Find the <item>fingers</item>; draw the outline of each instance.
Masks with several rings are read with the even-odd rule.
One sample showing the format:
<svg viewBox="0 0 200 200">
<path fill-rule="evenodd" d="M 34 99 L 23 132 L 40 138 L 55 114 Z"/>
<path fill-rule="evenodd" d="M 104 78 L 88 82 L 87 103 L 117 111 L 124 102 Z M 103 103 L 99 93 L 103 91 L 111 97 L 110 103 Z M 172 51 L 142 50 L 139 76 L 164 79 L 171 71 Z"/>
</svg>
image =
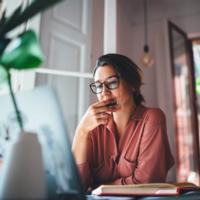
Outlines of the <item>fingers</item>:
<svg viewBox="0 0 200 200">
<path fill-rule="evenodd" d="M 109 103 L 107 102 L 110 102 L 110 100 L 105 100 L 97 102 L 93 104 L 92 105 L 92 106 L 97 108 L 100 107 L 105 106 Z"/>
<path fill-rule="evenodd" d="M 107 119 L 99 119 L 97 123 L 99 125 L 107 125 L 109 120 Z"/>
<path fill-rule="evenodd" d="M 87 111 L 83 117 L 80 124 L 81 124 L 82 130 L 87 130 L 84 132 L 88 132 L 92 130 L 96 127 L 100 125 L 106 125 L 110 119 L 111 118 L 111 114 L 109 113 L 109 109 L 106 105 L 106 102 L 98 102 L 91 105 L 90 105 Z"/>
<path fill-rule="evenodd" d="M 93 113 L 93 114 L 97 114 L 105 112 L 109 112 L 109 109 L 107 105 L 107 101 L 101 101 L 103 102 L 98 102 L 91 105 L 90 108 Z"/>
<path fill-rule="evenodd" d="M 110 114 L 106 113 L 102 112 L 104 113 L 98 113 L 96 116 L 97 121 L 99 119 L 109 119 L 110 118 Z"/>
<path fill-rule="evenodd" d="M 91 107 L 90 111 L 90 115 L 93 119 L 94 120 L 94 124 L 98 125 L 103 124 L 107 124 L 107 123 L 109 120 L 111 116 L 110 114 L 105 111 L 108 111 L 107 107 Z"/>
<path fill-rule="evenodd" d="M 107 113 L 100 113 L 96 115 L 96 120 L 98 125 L 102 124 L 106 125 L 110 119 L 111 117 L 111 115 Z"/>
</svg>

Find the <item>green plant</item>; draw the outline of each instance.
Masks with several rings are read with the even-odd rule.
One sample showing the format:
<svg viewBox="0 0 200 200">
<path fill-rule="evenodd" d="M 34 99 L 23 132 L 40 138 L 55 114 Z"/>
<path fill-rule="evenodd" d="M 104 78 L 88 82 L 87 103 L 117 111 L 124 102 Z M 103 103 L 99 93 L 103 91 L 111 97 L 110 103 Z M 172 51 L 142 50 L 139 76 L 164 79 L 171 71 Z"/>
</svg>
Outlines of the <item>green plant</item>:
<svg viewBox="0 0 200 200">
<path fill-rule="evenodd" d="M 63 0 L 35 0 L 24 9 L 20 6 L 8 17 L 6 17 L 6 11 L 4 11 L 0 20 L 0 84 L 4 81 L 8 82 L 9 89 L 11 97 L 14 107 L 20 129 L 23 131 L 23 122 L 17 103 L 12 87 L 11 82 L 11 76 L 10 69 L 23 70 L 39 67 L 43 60 L 42 50 L 41 52 L 40 44 L 36 35 L 33 30 L 26 30 L 21 34 L 14 38 L 7 37 L 7 33 L 14 29 L 35 15 L 47 8 L 53 5 L 62 1 Z"/>
</svg>

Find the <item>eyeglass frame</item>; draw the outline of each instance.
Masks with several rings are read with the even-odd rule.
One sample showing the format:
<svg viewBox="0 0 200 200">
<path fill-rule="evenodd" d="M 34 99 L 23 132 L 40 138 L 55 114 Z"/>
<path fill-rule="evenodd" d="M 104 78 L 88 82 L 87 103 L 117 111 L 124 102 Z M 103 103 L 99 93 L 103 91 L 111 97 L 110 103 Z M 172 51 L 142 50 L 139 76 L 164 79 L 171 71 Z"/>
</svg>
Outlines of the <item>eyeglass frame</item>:
<svg viewBox="0 0 200 200">
<path fill-rule="evenodd" d="M 94 94 L 101 94 L 103 91 L 103 86 L 101 92 L 97 92 L 97 93 L 92 89 L 92 85 L 93 85 L 98 82 L 99 82 L 101 86 L 105 85 L 105 87 L 109 90 L 114 90 L 118 88 L 119 86 L 120 81 L 120 77 L 118 75 L 114 75 L 109 77 L 103 82 L 97 81 L 90 84 L 89 83 L 90 89 Z M 113 77 L 117 78 L 117 87 L 113 88 L 109 88 L 109 87 L 106 83 L 107 80 L 111 78 L 113 78 Z"/>
</svg>

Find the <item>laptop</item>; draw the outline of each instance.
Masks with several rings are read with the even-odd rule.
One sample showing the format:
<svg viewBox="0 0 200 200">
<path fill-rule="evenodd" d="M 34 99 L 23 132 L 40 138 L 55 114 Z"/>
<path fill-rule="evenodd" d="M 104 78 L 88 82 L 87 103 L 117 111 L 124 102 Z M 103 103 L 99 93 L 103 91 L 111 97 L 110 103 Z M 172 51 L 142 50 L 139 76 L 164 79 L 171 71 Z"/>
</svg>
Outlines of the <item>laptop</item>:
<svg viewBox="0 0 200 200">
<path fill-rule="evenodd" d="M 50 199 L 85 199 L 83 188 L 81 184 L 81 180 L 71 151 L 71 146 L 68 138 L 67 131 L 61 109 L 55 91 L 51 88 L 47 86 L 42 86 L 29 91 L 21 92 L 15 95 L 17 100 L 24 124 L 24 130 L 37 133 L 40 144 L 42 148 L 42 152 L 45 169 L 45 178 L 47 187 L 47 198 Z M 13 140 L 19 133 L 19 129 L 10 95 L 1 95 L 0 98 L 0 148 L 0 157 L 4 157 L 6 154 L 6 144 Z"/>
</svg>

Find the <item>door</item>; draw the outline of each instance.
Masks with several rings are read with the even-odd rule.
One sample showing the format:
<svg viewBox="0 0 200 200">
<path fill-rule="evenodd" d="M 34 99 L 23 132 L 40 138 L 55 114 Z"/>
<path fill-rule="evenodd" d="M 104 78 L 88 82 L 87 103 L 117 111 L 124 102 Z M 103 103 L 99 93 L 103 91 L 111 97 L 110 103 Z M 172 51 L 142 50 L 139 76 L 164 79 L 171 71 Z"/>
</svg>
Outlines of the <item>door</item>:
<svg viewBox="0 0 200 200">
<path fill-rule="evenodd" d="M 198 128 L 196 108 L 195 90 L 194 77 L 194 71 L 193 66 L 191 60 L 191 44 L 187 37 L 186 33 L 174 24 L 172 22 L 168 22 L 169 38 L 170 44 L 171 70 L 173 86 L 174 96 L 174 124 L 175 128 L 176 150 L 176 161 L 177 177 L 177 181 L 188 181 L 193 182 L 199 184 L 199 159 Z"/>
<path fill-rule="evenodd" d="M 66 0 L 43 13 L 41 17 L 40 36 L 42 46 L 45 57 L 44 65 L 36 73 L 35 82 L 35 86 L 46 84 L 50 85 L 55 89 L 60 101 L 65 119 L 65 124 L 71 139 L 72 139 L 78 122 L 85 111 L 89 103 L 89 92 L 88 87 L 91 76 L 90 72 L 91 36 L 91 14 L 92 0 Z"/>
</svg>

